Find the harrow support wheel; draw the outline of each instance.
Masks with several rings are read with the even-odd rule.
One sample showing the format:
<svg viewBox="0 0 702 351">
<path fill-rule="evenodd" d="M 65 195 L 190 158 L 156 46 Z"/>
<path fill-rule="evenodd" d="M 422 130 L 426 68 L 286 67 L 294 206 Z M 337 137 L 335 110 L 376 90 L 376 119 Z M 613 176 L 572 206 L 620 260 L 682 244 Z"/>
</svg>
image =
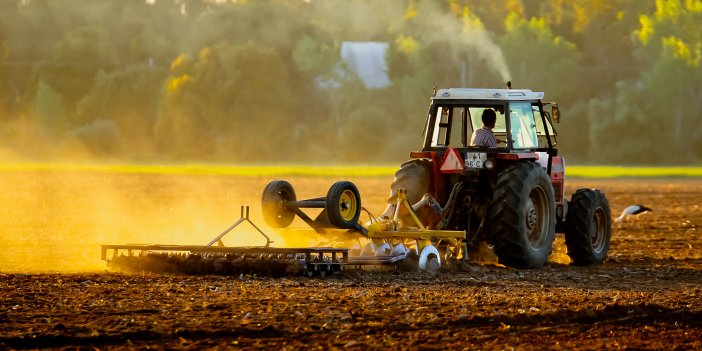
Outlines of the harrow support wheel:
<svg viewBox="0 0 702 351">
<path fill-rule="evenodd" d="M 295 213 L 285 206 L 285 202 L 290 201 L 296 201 L 296 195 L 292 186 L 289 182 L 282 180 L 276 180 L 269 183 L 265 188 L 262 195 L 262 208 L 264 221 L 270 226 L 276 228 L 284 228 L 289 226 L 295 218 Z"/>
<path fill-rule="evenodd" d="M 361 203 L 359 191 L 353 183 L 346 181 L 340 181 L 333 184 L 327 193 L 325 209 L 330 223 L 335 226 L 342 229 L 349 229 L 355 227 L 360 216 L 361 208 Z"/>
<path fill-rule="evenodd" d="M 606 259 L 611 235 L 611 213 L 607 199 L 602 191 L 595 189 L 579 189 L 572 197 L 569 205 L 569 209 L 566 218 L 566 224 L 565 237 L 568 253 L 574 265 L 589 265 L 600 264 Z"/>
</svg>

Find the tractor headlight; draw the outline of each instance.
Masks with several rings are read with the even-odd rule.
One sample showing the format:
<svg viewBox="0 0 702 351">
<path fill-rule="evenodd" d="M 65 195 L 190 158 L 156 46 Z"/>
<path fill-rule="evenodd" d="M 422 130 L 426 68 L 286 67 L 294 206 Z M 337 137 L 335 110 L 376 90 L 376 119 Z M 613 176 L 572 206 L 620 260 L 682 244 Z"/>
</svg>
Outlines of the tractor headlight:
<svg viewBox="0 0 702 351">
<path fill-rule="evenodd" d="M 486 160 L 484 163 L 484 168 L 488 170 L 489 170 L 493 169 L 494 165 L 492 160 Z"/>
</svg>

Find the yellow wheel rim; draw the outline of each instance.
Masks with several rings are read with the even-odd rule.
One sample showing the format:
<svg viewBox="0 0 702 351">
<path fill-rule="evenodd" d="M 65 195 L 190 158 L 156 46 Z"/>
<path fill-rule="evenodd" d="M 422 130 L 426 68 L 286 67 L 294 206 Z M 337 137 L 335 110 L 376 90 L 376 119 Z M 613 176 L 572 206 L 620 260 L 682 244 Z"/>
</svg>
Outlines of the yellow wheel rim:
<svg viewBox="0 0 702 351">
<path fill-rule="evenodd" d="M 357 212 L 358 202 L 354 193 L 350 190 L 344 190 L 340 197 L 339 206 L 340 213 L 344 221 L 349 221 L 353 220 L 356 213 Z"/>
</svg>

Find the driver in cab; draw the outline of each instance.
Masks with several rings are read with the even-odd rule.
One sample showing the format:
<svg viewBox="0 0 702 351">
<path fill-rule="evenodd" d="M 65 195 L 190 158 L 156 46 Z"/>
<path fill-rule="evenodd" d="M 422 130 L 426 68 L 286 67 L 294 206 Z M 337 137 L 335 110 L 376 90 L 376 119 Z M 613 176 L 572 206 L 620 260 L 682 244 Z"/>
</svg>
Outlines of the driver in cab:
<svg viewBox="0 0 702 351">
<path fill-rule="evenodd" d="M 495 126 L 496 122 L 496 114 L 495 110 L 490 108 L 486 108 L 483 112 L 481 117 L 483 125 L 482 127 L 474 131 L 471 138 L 470 146 L 483 147 L 488 147 L 495 148 L 500 141 L 500 140 L 496 138 L 492 130 Z"/>
</svg>

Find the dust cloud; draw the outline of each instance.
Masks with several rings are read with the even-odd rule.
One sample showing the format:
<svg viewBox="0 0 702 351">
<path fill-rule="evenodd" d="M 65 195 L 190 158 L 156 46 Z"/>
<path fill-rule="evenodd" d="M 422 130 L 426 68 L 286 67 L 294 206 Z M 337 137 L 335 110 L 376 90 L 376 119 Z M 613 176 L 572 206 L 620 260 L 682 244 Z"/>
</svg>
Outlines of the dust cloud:
<svg viewBox="0 0 702 351">
<path fill-rule="evenodd" d="M 49 272 L 102 271 L 106 264 L 100 260 L 100 245 L 134 243 L 147 244 L 179 244 L 204 245 L 238 219 L 240 214 L 240 205 L 247 204 L 252 205 L 252 218 L 280 247 L 285 245 L 284 239 L 263 225 L 258 215 L 258 186 L 253 186 L 250 194 L 241 194 L 238 190 L 248 188 L 248 183 L 258 184 L 255 180 L 192 176 L 124 175 L 84 172 L 29 172 L 7 173 L 0 175 L 0 185 L 11 190 L 0 193 L 0 208 L 3 214 L 0 220 L 0 236 L 5 247 L 0 254 L 0 272 Z M 265 245 L 265 241 L 252 227 L 243 224 L 224 237 L 224 243 L 229 246 Z"/>
<path fill-rule="evenodd" d="M 298 218 L 289 229 L 279 230 L 267 226 L 261 216 L 260 201 L 262 190 L 271 179 L 266 177 L 246 176 L 124 174 L 86 171 L 67 171 L 6 170 L 0 173 L 0 186 L 7 191 L 0 192 L 0 239 L 5 247 L 0 252 L 0 272 L 34 273 L 39 272 L 100 272 L 108 269 L 100 257 L 100 244 L 138 244 L 205 245 L 239 219 L 242 206 L 250 205 L 250 219 L 273 240 L 272 247 L 306 247 L 323 244 L 331 237 L 316 234 Z M 300 199 L 324 196 L 334 180 L 323 177 L 290 177 Z M 367 188 L 367 208 L 377 213 L 384 204 L 389 179 L 381 178 L 350 179 Z M 262 246 L 267 242 L 249 223 L 243 223 L 223 238 L 225 246 Z M 313 218 L 317 213 L 309 212 Z"/>
</svg>

